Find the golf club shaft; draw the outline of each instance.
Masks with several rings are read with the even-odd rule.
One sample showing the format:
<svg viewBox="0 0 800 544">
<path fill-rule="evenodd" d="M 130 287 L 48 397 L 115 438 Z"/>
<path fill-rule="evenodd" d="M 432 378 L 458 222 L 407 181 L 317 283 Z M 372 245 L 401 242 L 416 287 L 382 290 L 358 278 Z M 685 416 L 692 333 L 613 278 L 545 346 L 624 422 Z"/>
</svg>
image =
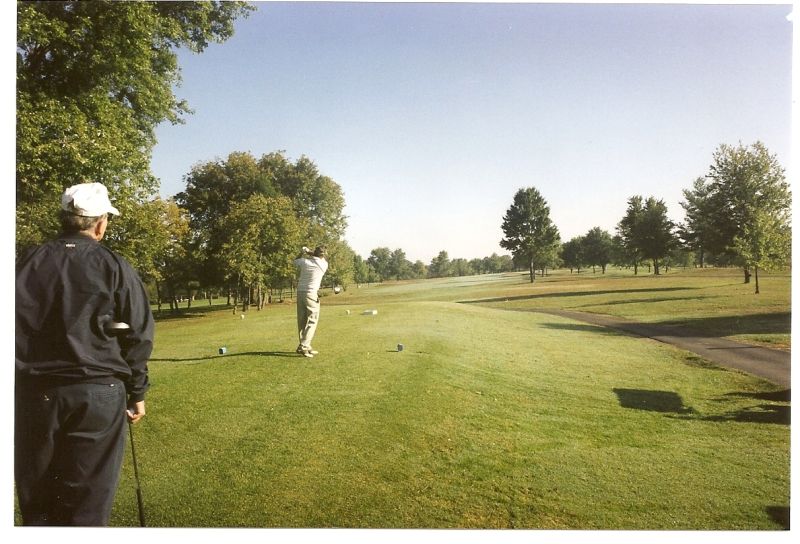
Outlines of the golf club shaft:
<svg viewBox="0 0 800 544">
<path fill-rule="evenodd" d="M 138 471 L 138 467 L 135 449 L 132 423 L 128 421 L 132 457 L 135 479 L 140 527 L 146 527 L 145 523 L 143 499 Z"/>
</svg>

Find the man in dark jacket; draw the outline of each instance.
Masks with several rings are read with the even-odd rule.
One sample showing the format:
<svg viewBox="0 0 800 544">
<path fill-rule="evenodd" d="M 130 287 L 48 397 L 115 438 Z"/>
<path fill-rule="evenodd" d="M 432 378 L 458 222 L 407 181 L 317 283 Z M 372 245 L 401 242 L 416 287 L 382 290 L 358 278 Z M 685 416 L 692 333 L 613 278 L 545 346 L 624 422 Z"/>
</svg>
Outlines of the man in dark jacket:
<svg viewBox="0 0 800 544">
<path fill-rule="evenodd" d="M 145 393 L 149 387 L 147 363 L 152 350 L 154 325 L 148 298 L 139 276 L 125 260 L 99 243 L 107 230 L 109 214 L 120 214 L 110 202 L 106 188 L 100 183 L 85 183 L 68 188 L 62 196 L 62 236 L 27 253 L 16 266 L 15 484 L 24 525 L 55 525 L 102 526 L 108 523 L 121 468 L 125 442 L 126 418 L 133 424 L 145 415 Z M 126 323 L 129 327 L 124 334 L 115 334 L 111 323 Z"/>
</svg>

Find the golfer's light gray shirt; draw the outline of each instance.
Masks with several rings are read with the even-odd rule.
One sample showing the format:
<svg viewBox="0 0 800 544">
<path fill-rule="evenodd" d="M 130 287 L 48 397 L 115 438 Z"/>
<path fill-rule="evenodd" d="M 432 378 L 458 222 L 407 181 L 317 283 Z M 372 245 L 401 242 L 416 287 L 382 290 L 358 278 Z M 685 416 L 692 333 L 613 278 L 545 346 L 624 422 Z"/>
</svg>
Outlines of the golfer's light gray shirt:
<svg viewBox="0 0 800 544">
<path fill-rule="evenodd" d="M 316 257 L 311 257 L 307 258 L 299 258 L 294 261 L 295 265 L 300 268 L 300 276 L 298 283 L 297 291 L 303 293 L 316 294 L 321 284 L 322 279 L 328 268 L 328 263 L 324 258 Z"/>
</svg>

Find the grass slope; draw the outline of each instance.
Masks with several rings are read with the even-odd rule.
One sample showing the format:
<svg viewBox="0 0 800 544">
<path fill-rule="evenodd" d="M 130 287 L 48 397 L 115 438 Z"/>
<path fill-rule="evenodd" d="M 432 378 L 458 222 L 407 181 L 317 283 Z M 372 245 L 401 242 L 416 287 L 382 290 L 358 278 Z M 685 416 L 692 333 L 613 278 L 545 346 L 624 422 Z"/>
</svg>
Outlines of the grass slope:
<svg viewBox="0 0 800 544">
<path fill-rule="evenodd" d="M 696 357 L 664 345 L 541 314 L 455 303 L 470 298 L 504 297 L 514 292 L 532 294 L 516 277 L 493 277 L 373 286 L 325 299 L 315 347 L 323 353 L 313 359 L 297 358 L 294 306 L 276 304 L 241 319 L 227 311 L 158 323 L 147 418 L 134 429 L 149 525 L 171 527 L 268 527 L 684 529 L 780 529 L 789 520 L 789 395 L 760 379 L 712 367 Z M 132 470 L 127 457 L 111 523 L 121 526 L 137 524 Z M 376 307 L 378 315 L 362 316 L 360 311 Z M 229 354 L 216 355 L 222 345 Z"/>
</svg>

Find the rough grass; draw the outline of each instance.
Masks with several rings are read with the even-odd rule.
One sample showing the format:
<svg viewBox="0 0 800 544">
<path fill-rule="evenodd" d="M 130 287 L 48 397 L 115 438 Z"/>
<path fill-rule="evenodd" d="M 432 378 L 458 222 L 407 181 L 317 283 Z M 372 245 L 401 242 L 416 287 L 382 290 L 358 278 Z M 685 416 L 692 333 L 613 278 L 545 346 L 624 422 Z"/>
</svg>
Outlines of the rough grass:
<svg viewBox="0 0 800 544">
<path fill-rule="evenodd" d="M 653 299 L 675 293 L 675 304 L 691 304 L 679 291 L 708 295 L 718 289 L 729 308 L 738 296 L 724 290 L 734 281 L 692 277 L 655 286 L 642 278 L 610 278 L 596 286 L 581 285 L 568 276 L 528 285 L 515 275 L 385 284 L 325 297 L 315 346 L 322 354 L 310 360 L 295 356 L 294 306 L 276 304 L 242 318 L 227 311 L 159 322 L 151 369 L 152 383 L 146 420 L 134 429 L 149 525 L 167 527 L 309 527 L 619 529 L 779 529 L 789 522 L 789 393 L 753 377 L 717 368 L 697 357 L 665 345 L 542 314 L 502 311 L 505 298 L 550 293 L 555 296 L 514 300 L 514 304 L 562 302 L 625 309 L 627 318 L 635 305 L 612 303 L 630 295 Z M 118 526 L 137 525 L 132 471 L 127 458 L 112 520 Z M 652 309 L 638 313 L 659 320 L 658 301 L 649 300 Z M 497 298 L 489 307 L 456 301 Z M 679 288 L 647 294 L 623 283 L 637 281 L 637 289 Z M 376 316 L 362 316 L 361 310 L 377 308 Z"/>
</svg>

